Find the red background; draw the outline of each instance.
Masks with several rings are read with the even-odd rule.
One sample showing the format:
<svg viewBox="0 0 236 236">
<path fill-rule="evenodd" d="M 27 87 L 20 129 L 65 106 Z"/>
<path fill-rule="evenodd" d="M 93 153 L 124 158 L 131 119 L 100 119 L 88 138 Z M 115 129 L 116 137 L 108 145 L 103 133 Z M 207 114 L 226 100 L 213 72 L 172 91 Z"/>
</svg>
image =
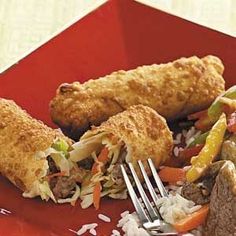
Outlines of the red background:
<svg viewBox="0 0 236 236">
<path fill-rule="evenodd" d="M 150 8 L 130 0 L 111 0 L 87 16 L 41 47 L 7 71 L 0 75 L 0 97 L 13 99 L 33 116 L 52 126 L 48 110 L 48 103 L 55 94 L 55 90 L 62 82 L 83 81 L 105 75 L 115 70 L 122 69 L 130 69 L 145 64 L 168 62 L 182 56 L 189 56 L 196 55 L 201 57 L 210 54 L 218 56 L 222 59 L 226 67 L 224 75 L 228 86 L 236 83 L 236 42 L 235 38 L 195 24 L 155 9 Z M 52 203 L 45 203 L 37 199 L 23 199 L 19 191 L 1 177 L 0 186 L 0 207 L 13 211 L 11 216 L 0 216 L 0 236 L 5 235 L 11 236 L 16 235 L 73 235 L 67 228 L 77 229 L 84 223 L 99 222 L 99 235 L 110 235 L 117 222 L 120 213 L 126 209 L 133 209 L 129 201 L 119 201 L 103 200 L 100 212 L 105 213 L 112 216 L 112 224 L 107 224 L 97 220 L 97 212 L 92 208 L 81 210 L 79 206 L 73 207 L 66 205 L 57 206 Z"/>
</svg>

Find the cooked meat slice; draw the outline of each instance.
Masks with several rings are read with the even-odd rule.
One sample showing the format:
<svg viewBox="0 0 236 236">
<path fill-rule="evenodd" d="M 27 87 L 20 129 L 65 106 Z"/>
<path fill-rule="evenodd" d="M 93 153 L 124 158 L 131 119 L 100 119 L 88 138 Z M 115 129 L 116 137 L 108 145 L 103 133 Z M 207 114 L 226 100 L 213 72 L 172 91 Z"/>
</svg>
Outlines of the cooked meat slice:
<svg viewBox="0 0 236 236">
<path fill-rule="evenodd" d="M 213 189 L 210 200 L 210 210 L 206 222 L 204 229 L 204 236 L 236 236 L 236 170 L 234 165 L 231 161 L 227 161 L 220 170 L 218 175 L 216 179 L 216 182 Z"/>
<path fill-rule="evenodd" d="M 185 198 L 194 202 L 194 203 L 198 205 L 202 205 L 208 203 L 210 200 L 210 194 L 207 188 L 206 190 L 205 187 L 200 184 L 190 183 L 185 183 L 181 191 L 181 195 Z"/>
<path fill-rule="evenodd" d="M 91 170 L 94 163 L 94 159 L 90 157 L 85 159 L 84 159 L 78 162 L 77 161 L 78 166 L 86 170 Z"/>
<path fill-rule="evenodd" d="M 65 176 L 61 177 L 55 177 L 51 179 L 50 184 L 51 189 L 56 199 L 61 199 L 69 197 L 71 195 L 72 191 L 76 186 L 76 182 L 74 178 L 69 177 Z"/>
<path fill-rule="evenodd" d="M 233 162 L 236 166 L 236 135 L 232 135 L 229 139 L 230 140 L 227 140 L 223 143 L 222 148 L 221 155 L 221 159 L 225 160 L 229 160 Z"/>
<path fill-rule="evenodd" d="M 217 176 L 219 171 L 226 161 L 219 161 L 210 165 L 210 166 L 204 175 L 197 181 L 193 183 L 185 183 L 182 189 L 181 194 L 185 199 L 191 200 L 197 204 L 201 204 L 200 205 L 208 203 L 210 201 L 210 197 L 212 189 L 215 183 L 216 176 Z"/>
</svg>

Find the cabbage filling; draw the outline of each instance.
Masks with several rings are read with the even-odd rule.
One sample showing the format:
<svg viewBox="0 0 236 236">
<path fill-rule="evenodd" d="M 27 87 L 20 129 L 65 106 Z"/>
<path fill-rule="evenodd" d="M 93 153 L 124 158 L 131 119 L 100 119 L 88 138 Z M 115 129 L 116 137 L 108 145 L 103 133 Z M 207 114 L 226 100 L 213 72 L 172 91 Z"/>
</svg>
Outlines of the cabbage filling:
<svg viewBox="0 0 236 236">
<path fill-rule="evenodd" d="M 40 195 L 43 200 L 49 200 L 50 197 L 54 202 L 62 203 L 67 202 L 74 203 L 79 197 L 80 193 L 80 189 L 78 183 L 82 181 L 84 171 L 77 171 L 72 162 L 68 159 L 69 155 L 70 148 L 68 144 L 64 140 L 60 139 L 56 139 L 50 148 L 44 151 L 45 152 L 41 151 L 36 154 L 36 158 L 46 158 L 47 162 L 45 168 L 47 170 L 44 174 L 43 172 L 40 180 L 34 182 L 33 186 L 30 192 L 23 193 L 23 197 L 32 197 Z"/>
<path fill-rule="evenodd" d="M 101 186 L 101 197 L 106 196 L 117 199 L 123 199 L 127 198 L 127 192 L 121 171 L 120 164 L 126 166 L 128 153 L 127 149 L 123 141 L 116 139 L 113 135 L 105 133 L 100 133 L 96 135 L 83 140 L 73 145 L 74 150 L 70 152 L 70 156 L 80 169 L 82 169 L 87 172 L 82 181 L 81 186 L 81 190 L 80 197 L 82 201 L 81 204 L 82 208 L 86 208 L 93 204 L 93 193 L 96 183 L 100 182 Z M 83 151 L 80 150 L 83 148 Z"/>
</svg>

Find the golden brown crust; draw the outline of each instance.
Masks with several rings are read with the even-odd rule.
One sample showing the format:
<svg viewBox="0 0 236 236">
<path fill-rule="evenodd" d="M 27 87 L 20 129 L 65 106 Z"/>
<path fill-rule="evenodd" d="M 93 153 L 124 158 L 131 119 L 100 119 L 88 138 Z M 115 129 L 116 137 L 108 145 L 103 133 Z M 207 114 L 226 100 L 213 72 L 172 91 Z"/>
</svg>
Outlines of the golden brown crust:
<svg viewBox="0 0 236 236">
<path fill-rule="evenodd" d="M 116 114 L 124 110 L 133 105 L 142 104 L 151 107 L 168 120 L 172 120 L 185 115 L 205 108 L 210 105 L 215 98 L 224 90 L 224 82 L 222 75 L 224 68 L 222 63 L 219 58 L 212 56 L 208 56 L 201 59 L 195 56 L 188 58 L 182 58 L 170 63 L 158 65 L 143 66 L 129 71 L 121 71 L 115 72 L 110 75 L 94 80 L 90 80 L 82 84 L 78 82 L 70 84 L 63 84 L 58 88 L 56 97 L 50 103 L 51 116 L 54 122 L 64 129 L 70 134 L 75 134 L 82 133 L 92 125 L 97 125 L 106 120 L 111 116 Z"/>
<path fill-rule="evenodd" d="M 82 136 L 80 140 L 82 140 L 101 132 L 105 132 L 113 135 L 124 142 L 126 146 L 129 151 L 130 160 L 136 167 L 137 163 L 137 160 L 146 160 L 150 158 L 154 161 L 156 168 L 167 159 L 171 154 L 173 145 L 173 141 L 172 134 L 167 125 L 165 119 L 152 109 L 146 106 L 141 105 L 137 105 L 129 108 L 125 111 L 114 116 L 109 118 L 106 122 L 102 123 L 100 127 L 93 127 L 93 129 L 88 131 Z"/>
<path fill-rule="evenodd" d="M 41 122 L 31 117 L 12 101 L 0 98 L 0 170 L 1 174 L 8 178 L 10 181 L 23 191 L 30 191 L 34 182 L 42 177 L 43 172 L 45 172 L 48 165 L 46 159 L 36 159 L 35 154 L 39 151 L 44 151 L 51 146 L 55 138 L 59 137 L 65 139 L 65 136 L 57 130 L 54 130 L 48 127 Z"/>
</svg>

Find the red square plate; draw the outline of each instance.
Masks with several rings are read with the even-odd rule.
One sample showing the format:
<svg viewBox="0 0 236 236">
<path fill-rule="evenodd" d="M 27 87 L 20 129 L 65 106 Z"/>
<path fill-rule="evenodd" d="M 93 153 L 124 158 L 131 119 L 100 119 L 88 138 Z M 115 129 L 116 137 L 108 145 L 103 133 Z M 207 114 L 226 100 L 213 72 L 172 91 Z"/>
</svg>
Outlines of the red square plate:
<svg viewBox="0 0 236 236">
<path fill-rule="evenodd" d="M 55 90 L 61 82 L 83 81 L 101 76 L 119 69 L 131 69 L 139 65 L 171 61 L 182 56 L 196 55 L 201 57 L 210 54 L 219 56 L 224 62 L 226 69 L 224 75 L 228 86 L 236 83 L 236 39 L 232 37 L 198 25 L 130 0 L 111 0 L 66 30 L 7 71 L 0 75 L 0 96 L 14 100 L 33 116 L 52 126 L 48 110 L 48 103 L 55 94 Z M 98 235 L 111 235 L 111 231 L 115 226 L 121 212 L 127 209 L 133 210 L 130 200 L 120 201 L 106 199 L 102 201 L 101 209 L 97 212 L 92 208 L 82 210 L 79 205 L 75 207 L 67 205 L 56 205 L 50 202 L 46 203 L 36 199 L 25 199 L 21 196 L 21 192 L 12 185 L 8 181 L 1 177 L 0 182 L 0 207 L 9 210 L 13 213 L 8 216 L 0 215 L 0 235 L 16 236 L 39 235 L 74 235 L 68 229 L 77 229 L 84 223 L 98 222 Z M 111 216 L 112 220 L 111 224 L 101 222 L 97 217 L 97 213 L 103 213 Z"/>
</svg>

